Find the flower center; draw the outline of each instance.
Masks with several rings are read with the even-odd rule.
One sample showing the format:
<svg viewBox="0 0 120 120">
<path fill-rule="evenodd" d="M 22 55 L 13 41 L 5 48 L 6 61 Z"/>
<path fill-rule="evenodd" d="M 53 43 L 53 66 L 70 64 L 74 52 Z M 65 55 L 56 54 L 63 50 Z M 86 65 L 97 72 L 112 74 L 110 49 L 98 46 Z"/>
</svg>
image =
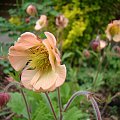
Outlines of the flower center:
<svg viewBox="0 0 120 120">
<path fill-rule="evenodd" d="M 120 25 L 118 24 L 113 26 L 112 26 L 110 30 L 110 34 L 113 36 L 117 34 L 120 34 Z"/>
<path fill-rule="evenodd" d="M 42 71 L 46 71 L 50 68 L 51 64 L 50 66 L 49 56 L 48 52 L 46 48 L 43 44 L 40 44 L 40 46 L 37 46 L 29 49 L 29 63 L 30 67 L 34 69 L 38 69 Z"/>
<path fill-rule="evenodd" d="M 44 21 L 40 21 L 39 24 L 41 27 L 44 23 Z"/>
</svg>

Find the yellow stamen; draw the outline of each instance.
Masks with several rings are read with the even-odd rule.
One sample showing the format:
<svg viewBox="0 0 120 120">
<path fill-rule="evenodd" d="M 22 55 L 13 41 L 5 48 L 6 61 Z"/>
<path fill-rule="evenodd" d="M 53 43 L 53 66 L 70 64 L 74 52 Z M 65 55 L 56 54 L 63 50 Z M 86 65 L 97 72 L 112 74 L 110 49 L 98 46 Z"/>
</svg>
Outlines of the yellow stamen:
<svg viewBox="0 0 120 120">
<path fill-rule="evenodd" d="M 30 64 L 29 62 L 30 67 L 32 67 L 34 69 L 38 69 L 42 71 L 45 71 L 49 69 L 50 67 L 49 55 L 47 50 L 45 46 L 42 44 L 39 45 L 41 46 L 37 46 L 29 49 L 29 58 Z"/>
</svg>

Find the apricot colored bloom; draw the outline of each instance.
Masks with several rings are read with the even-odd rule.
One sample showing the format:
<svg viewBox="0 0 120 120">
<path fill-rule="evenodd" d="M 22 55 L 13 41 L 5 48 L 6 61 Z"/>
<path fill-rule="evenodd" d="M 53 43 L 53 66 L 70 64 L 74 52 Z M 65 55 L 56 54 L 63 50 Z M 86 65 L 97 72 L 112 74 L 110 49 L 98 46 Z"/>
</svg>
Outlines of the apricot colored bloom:
<svg viewBox="0 0 120 120">
<path fill-rule="evenodd" d="M 46 26 L 47 26 L 48 21 L 47 20 L 47 16 L 45 15 L 41 15 L 39 21 L 38 19 L 35 26 L 35 30 L 39 30 Z"/>
<path fill-rule="evenodd" d="M 31 16 L 35 16 L 37 14 L 37 10 L 35 6 L 31 5 L 29 5 L 26 10 L 27 14 Z"/>
<path fill-rule="evenodd" d="M 65 28 L 68 24 L 68 20 L 67 17 L 66 19 L 64 15 L 60 15 L 56 17 L 56 25 L 61 28 Z"/>
<path fill-rule="evenodd" d="M 39 38 L 35 35 L 33 33 L 27 32 L 23 34 L 18 39 L 18 40 L 15 44 L 15 45 L 10 47 L 9 52 L 9 60 L 12 66 L 16 71 L 23 70 L 21 76 L 21 82 L 25 88 L 32 90 L 38 91 L 39 92 L 52 91 L 63 84 L 65 80 L 66 76 L 66 69 L 65 65 L 61 65 L 60 63 L 61 61 L 59 53 L 57 48 L 56 47 L 56 40 L 53 34 L 49 33 L 50 32 L 45 32 L 45 34 L 47 38 L 43 40 Z"/>
<path fill-rule="evenodd" d="M 108 25 L 106 30 L 106 34 L 107 36 L 110 41 L 112 40 L 116 42 L 120 42 L 120 20 L 115 20 L 109 24 Z"/>
</svg>

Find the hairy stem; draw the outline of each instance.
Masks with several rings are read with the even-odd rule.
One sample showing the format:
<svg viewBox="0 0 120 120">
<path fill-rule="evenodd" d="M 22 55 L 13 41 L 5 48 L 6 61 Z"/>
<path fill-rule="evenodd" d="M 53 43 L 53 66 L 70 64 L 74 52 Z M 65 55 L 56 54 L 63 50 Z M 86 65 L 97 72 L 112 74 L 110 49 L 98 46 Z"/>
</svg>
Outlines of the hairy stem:
<svg viewBox="0 0 120 120">
<path fill-rule="evenodd" d="M 102 120 L 101 117 L 101 116 L 97 103 L 93 97 L 93 94 L 87 91 L 79 91 L 75 93 L 74 93 L 70 99 L 68 101 L 63 111 L 65 112 L 71 104 L 76 97 L 81 95 L 85 95 L 91 102 L 95 112 L 97 120 Z"/>
<path fill-rule="evenodd" d="M 45 94 L 48 100 L 50 106 L 55 120 L 57 120 L 57 117 L 55 112 L 50 98 L 47 92 L 45 92 Z"/>
<path fill-rule="evenodd" d="M 59 86 L 57 90 L 58 94 L 58 102 L 59 106 L 60 116 L 59 120 L 62 120 L 62 106 L 60 93 L 60 89 Z"/>
</svg>

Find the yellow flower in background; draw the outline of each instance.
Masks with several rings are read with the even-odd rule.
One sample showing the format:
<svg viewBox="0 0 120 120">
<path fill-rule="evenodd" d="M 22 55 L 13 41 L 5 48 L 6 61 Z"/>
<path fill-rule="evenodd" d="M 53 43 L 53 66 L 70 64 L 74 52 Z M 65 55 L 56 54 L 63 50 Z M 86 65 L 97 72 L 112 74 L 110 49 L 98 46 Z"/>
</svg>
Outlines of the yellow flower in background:
<svg viewBox="0 0 120 120">
<path fill-rule="evenodd" d="M 66 76 L 66 69 L 65 65 L 61 65 L 60 63 L 61 61 L 58 49 L 56 47 L 56 40 L 53 34 L 49 33 L 50 32 L 45 32 L 45 34 L 47 38 L 43 40 L 39 38 L 35 35 L 33 33 L 27 32 L 23 34 L 22 34 L 18 40 L 15 44 L 15 45 L 10 47 L 9 52 L 9 60 L 13 68 L 18 71 L 21 70 L 23 70 L 21 76 L 21 81 L 23 85 L 25 88 L 39 92 L 53 91 L 54 90 L 58 87 L 62 85 L 64 83 Z"/>
<path fill-rule="evenodd" d="M 11 24 L 18 25 L 18 26 L 21 25 L 21 20 L 18 16 L 14 16 L 10 18 L 9 21 Z"/>
<path fill-rule="evenodd" d="M 112 40 L 116 42 L 120 42 L 120 20 L 115 20 L 109 24 L 108 25 L 106 31 L 105 30 L 107 38 L 111 41 Z"/>
</svg>

